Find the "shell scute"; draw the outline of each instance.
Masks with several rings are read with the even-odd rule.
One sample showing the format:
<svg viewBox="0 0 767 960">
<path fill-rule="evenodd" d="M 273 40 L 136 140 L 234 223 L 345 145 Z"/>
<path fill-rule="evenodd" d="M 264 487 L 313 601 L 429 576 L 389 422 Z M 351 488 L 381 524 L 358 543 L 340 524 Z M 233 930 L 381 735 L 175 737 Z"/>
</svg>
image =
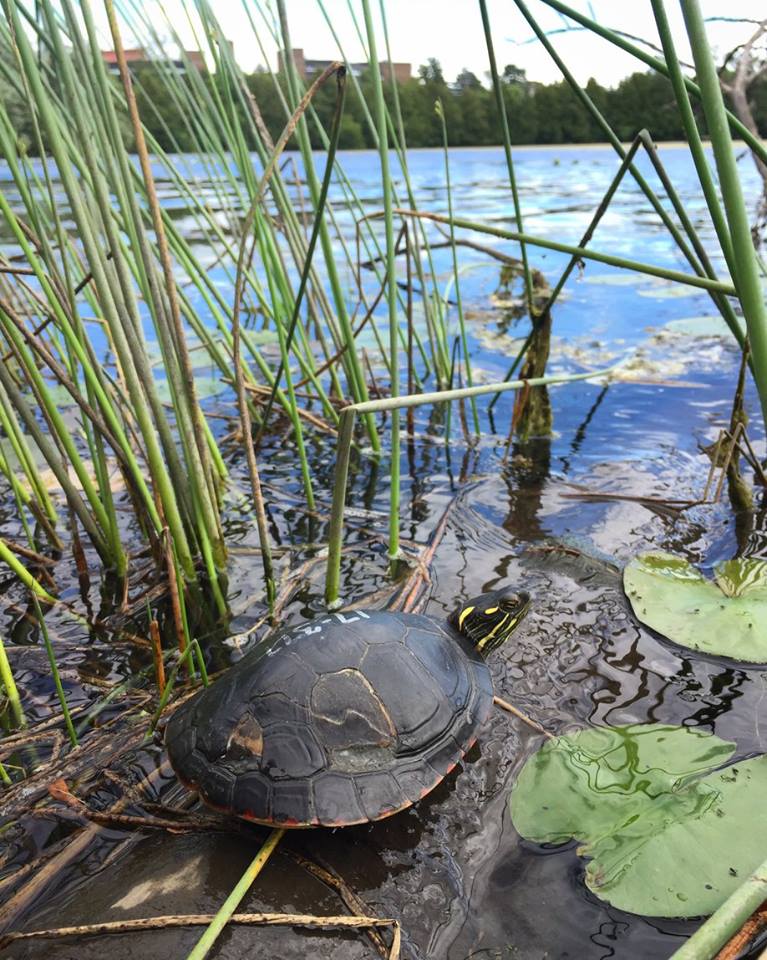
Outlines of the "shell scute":
<svg viewBox="0 0 767 960">
<path fill-rule="evenodd" d="M 395 778 L 388 772 L 379 771 L 360 775 L 355 779 L 362 807 L 368 820 L 375 820 L 395 812 L 411 802 L 409 797 L 405 796 Z"/>
<path fill-rule="evenodd" d="M 374 689 L 366 676 L 357 669 L 347 668 L 322 675 L 313 688 L 311 699 L 311 717 L 320 741 L 328 752 L 332 752 L 372 746 L 390 746 L 396 741 L 397 731 L 385 704 Z"/>
<path fill-rule="evenodd" d="M 313 790 L 316 814 L 321 824 L 327 826 L 334 826 L 344 823 L 351 824 L 365 822 L 368 818 L 360 802 L 355 785 L 355 779 L 347 775 L 325 772 L 317 776 L 313 782 Z"/>
<path fill-rule="evenodd" d="M 300 779 L 280 782 L 273 787 L 272 801 L 271 820 L 276 824 L 287 826 L 310 825 L 318 822 L 315 812 L 312 789 L 309 780 Z"/>
<path fill-rule="evenodd" d="M 268 779 L 261 772 L 253 771 L 239 775 L 236 780 L 232 800 L 232 811 L 251 820 L 270 821 L 272 816 L 272 787 Z"/>
<path fill-rule="evenodd" d="M 204 800 L 214 807 L 221 809 L 232 809 L 233 801 L 236 780 L 236 775 L 225 767 L 218 765 L 209 765 L 204 776 L 198 781 L 200 792 Z"/>
<path fill-rule="evenodd" d="M 279 690 L 254 696 L 252 700 L 254 713 L 262 727 L 266 728 L 273 724 L 309 723 L 310 719 L 308 704 L 297 702 L 286 693 Z"/>
<path fill-rule="evenodd" d="M 311 728 L 305 726 L 299 730 L 293 727 L 277 730 L 272 730 L 265 736 L 263 754 L 258 760 L 260 769 L 272 780 L 285 780 L 309 777 L 323 768 L 326 762 L 325 754 L 318 743 Z"/>
<path fill-rule="evenodd" d="M 382 643 L 369 648 L 362 661 L 361 668 L 367 680 L 385 706 L 397 733 L 401 736 L 421 727 L 434 717 L 445 698 L 430 675 L 409 649 L 402 644 Z"/>
</svg>

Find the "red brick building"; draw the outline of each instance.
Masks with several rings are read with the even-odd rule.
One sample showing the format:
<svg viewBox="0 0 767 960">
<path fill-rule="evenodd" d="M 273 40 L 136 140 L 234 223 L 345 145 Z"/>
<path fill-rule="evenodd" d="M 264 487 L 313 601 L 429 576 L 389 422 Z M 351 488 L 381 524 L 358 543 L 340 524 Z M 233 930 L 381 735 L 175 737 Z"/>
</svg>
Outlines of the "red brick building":
<svg viewBox="0 0 767 960">
<path fill-rule="evenodd" d="M 306 59 L 302 48 L 293 48 L 293 59 L 297 72 L 304 80 L 308 80 L 320 73 L 330 65 L 333 60 Z M 392 69 L 397 83 L 402 83 L 412 78 L 412 64 L 402 62 L 391 62 L 386 61 L 380 63 L 381 78 L 385 81 L 390 81 Z M 368 62 L 348 63 L 347 68 L 356 76 L 360 76 L 369 66 Z M 283 72 L 285 63 L 284 51 L 278 51 L 278 71 Z"/>
<path fill-rule="evenodd" d="M 131 69 L 136 70 L 149 64 L 170 66 L 178 72 L 185 72 L 188 66 L 200 72 L 205 72 L 207 68 L 203 54 L 198 50 L 192 50 L 184 51 L 184 57 L 173 59 L 150 56 L 146 49 L 141 47 L 124 49 L 125 59 Z M 111 73 L 119 74 L 119 69 L 116 52 L 112 50 L 101 51 L 102 58 Z"/>
</svg>

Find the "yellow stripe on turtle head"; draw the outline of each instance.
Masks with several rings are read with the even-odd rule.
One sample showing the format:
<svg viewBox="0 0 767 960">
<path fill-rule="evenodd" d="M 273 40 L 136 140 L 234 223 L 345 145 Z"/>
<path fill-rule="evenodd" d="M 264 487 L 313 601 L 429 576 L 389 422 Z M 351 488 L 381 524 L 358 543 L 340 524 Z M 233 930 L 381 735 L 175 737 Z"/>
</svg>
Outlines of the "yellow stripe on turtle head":
<svg viewBox="0 0 767 960">
<path fill-rule="evenodd" d="M 498 606 L 494 606 L 496 607 L 489 608 L 484 611 L 485 615 L 490 615 L 495 613 L 499 610 Z"/>
<path fill-rule="evenodd" d="M 458 619 L 459 629 L 462 629 L 464 622 L 467 617 L 475 608 L 474 606 L 468 606 L 462 610 L 460 614 Z"/>
<path fill-rule="evenodd" d="M 506 614 L 484 638 L 476 644 L 476 648 L 478 651 L 482 651 L 489 641 L 496 635 L 499 630 L 510 618 L 510 614 Z"/>
</svg>

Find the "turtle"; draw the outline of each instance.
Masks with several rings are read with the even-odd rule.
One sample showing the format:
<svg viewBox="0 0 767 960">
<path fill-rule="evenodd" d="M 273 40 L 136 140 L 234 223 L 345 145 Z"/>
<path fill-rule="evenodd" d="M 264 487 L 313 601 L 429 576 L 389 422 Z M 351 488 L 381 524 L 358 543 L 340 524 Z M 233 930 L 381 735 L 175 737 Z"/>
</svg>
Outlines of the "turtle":
<svg viewBox="0 0 767 960">
<path fill-rule="evenodd" d="M 507 639 L 528 610 L 530 599 L 527 593 L 494 589 L 464 603 L 445 621 L 431 616 L 369 609 L 330 613 L 314 621 L 282 632 L 270 646 L 256 648 L 178 709 L 166 725 L 165 740 L 171 764 L 179 779 L 212 808 L 256 823 L 286 828 L 341 827 L 375 821 L 408 808 L 435 788 L 474 744 L 479 727 L 488 719 L 493 701 L 492 677 L 484 658 Z"/>
</svg>

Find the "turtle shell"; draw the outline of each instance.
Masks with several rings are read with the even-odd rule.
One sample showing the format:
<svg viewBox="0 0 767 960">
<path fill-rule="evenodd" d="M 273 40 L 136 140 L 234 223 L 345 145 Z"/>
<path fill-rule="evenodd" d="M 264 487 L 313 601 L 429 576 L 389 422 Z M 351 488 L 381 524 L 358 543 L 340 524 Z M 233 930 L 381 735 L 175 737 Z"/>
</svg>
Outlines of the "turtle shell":
<svg viewBox="0 0 767 960">
<path fill-rule="evenodd" d="M 377 820 L 402 810 L 426 795 L 445 777 L 475 741 L 477 729 L 490 714 L 493 695 L 490 671 L 473 646 L 448 624 L 422 615 L 363 610 L 332 614 L 313 623 L 282 633 L 267 651 L 255 650 L 229 669 L 223 677 L 179 708 L 168 723 L 165 738 L 172 766 L 182 781 L 197 791 L 208 805 L 256 822 L 286 827 L 343 826 Z"/>
</svg>

